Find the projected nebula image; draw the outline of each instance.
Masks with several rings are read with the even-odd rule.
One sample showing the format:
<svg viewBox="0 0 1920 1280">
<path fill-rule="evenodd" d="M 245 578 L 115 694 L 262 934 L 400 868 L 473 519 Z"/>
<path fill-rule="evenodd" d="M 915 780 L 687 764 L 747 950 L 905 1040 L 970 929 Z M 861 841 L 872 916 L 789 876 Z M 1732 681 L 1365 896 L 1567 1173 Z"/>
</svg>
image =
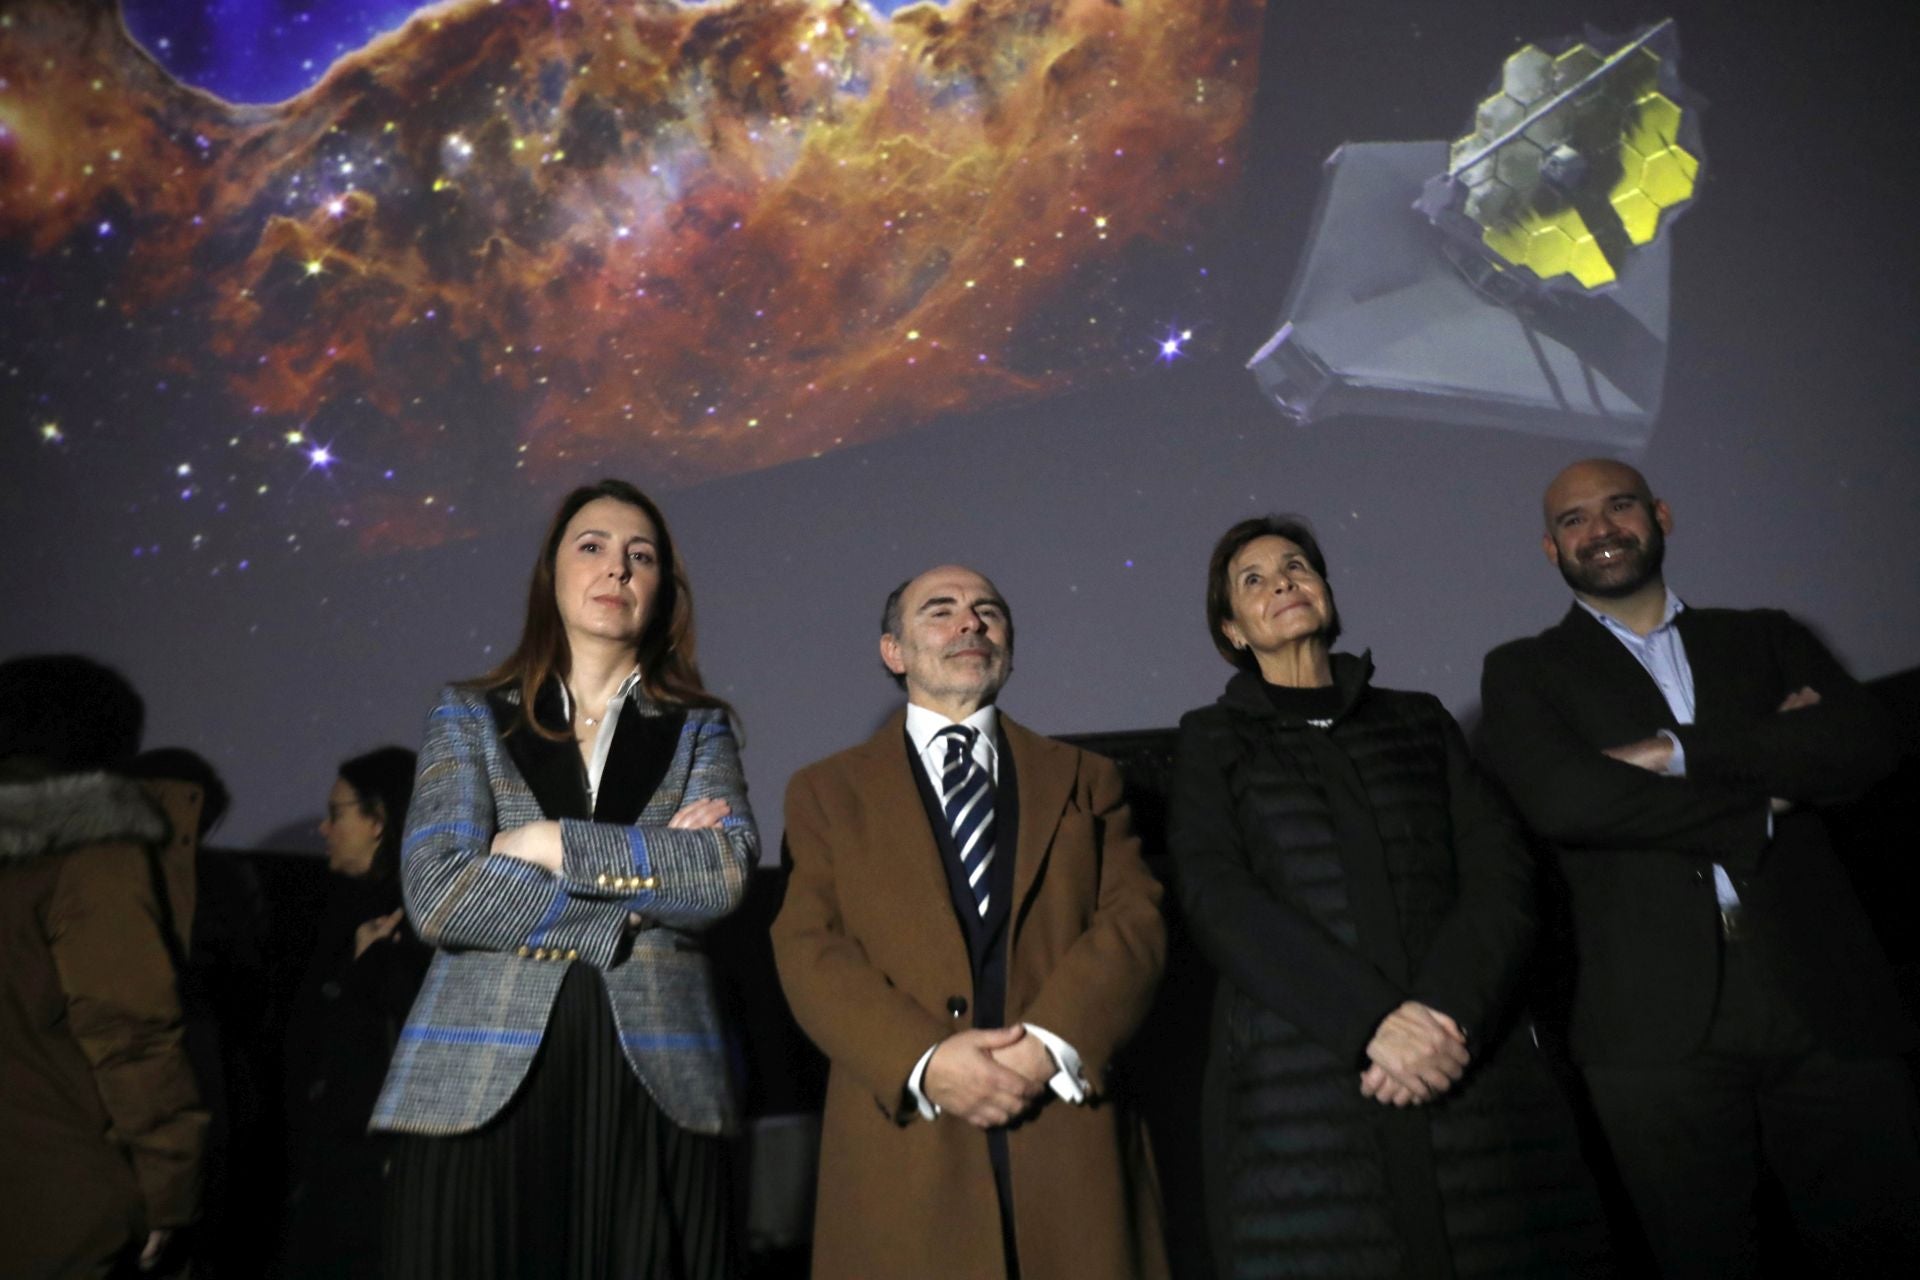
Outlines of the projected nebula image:
<svg viewBox="0 0 1920 1280">
<path fill-rule="evenodd" d="M 206 572 L 244 568 L 237 527 L 382 551 L 459 539 L 483 495 L 553 489 L 599 469 L 625 469 L 662 488 L 738 474 L 924 426 L 947 415 L 1049 395 L 1177 356 L 1207 312 L 1204 238 L 1237 179 L 1260 46 L 1261 0 L 959 0 L 945 5 L 773 0 L 721 3 L 459 0 L 433 6 L 207 3 L 120 7 L 111 0 L 22 0 L 0 14 L 0 306 L 8 409 L 32 436 L 5 444 L 31 482 L 84 468 L 90 485 L 148 519 L 172 549 L 189 540 Z"/>
<path fill-rule="evenodd" d="M 226 771 L 237 805 L 222 839 L 259 848 L 306 849 L 335 762 L 386 741 L 414 745 L 438 685 L 492 668 L 514 642 L 538 530 L 561 490 L 613 474 L 659 496 L 698 593 L 700 663 L 711 686 L 741 710 L 763 847 L 775 850 L 789 773 L 872 731 L 897 694 L 873 664 L 873 619 L 888 586 L 950 559 L 988 572 L 1023 616 L 1011 713 L 1048 733 L 1165 726 L 1218 693 L 1219 664 L 1200 629 L 1200 572 L 1219 530 L 1259 510 L 1307 514 L 1338 566 L 1349 634 L 1392 686 L 1428 690 L 1471 719 L 1484 652 L 1566 609 L 1536 553 L 1539 488 L 1579 452 L 1628 450 L 1687 520 L 1673 543 L 1700 603 L 1784 605 L 1824 625 L 1862 674 L 1912 666 L 1920 597 L 1862 584 L 1880 549 L 1920 538 L 1912 280 L 1919 270 L 1899 155 L 1914 121 L 1884 97 L 1885 21 L 1875 10 L 1742 9 L 1700 0 L 1496 0 L 1452 7 L 1369 0 L 445 0 L 0 0 L 0 653 L 80 650 L 121 666 L 149 700 L 149 745 L 188 745 Z M 1581 333 L 1474 292 L 1414 202 L 1500 84 L 1569 41 L 1623 40 L 1666 17 L 1685 38 L 1681 85 L 1701 98 L 1698 207 L 1643 247 L 1663 286 L 1656 309 L 1637 309 L 1632 264 L 1592 300 L 1632 317 L 1547 379 L 1538 350 Z M 1246 367 L 1289 324 L 1331 377 L 1336 335 L 1419 382 L 1290 420 Z M 1420 159 L 1351 207 L 1318 197 L 1367 171 L 1327 160 L 1339 148 Z M 1632 400 L 1573 420 L 1589 368 Z M 1510 367 L 1536 384 L 1526 400 L 1476 390 Z M 1315 271 L 1326 245 L 1354 272 Z"/>
</svg>

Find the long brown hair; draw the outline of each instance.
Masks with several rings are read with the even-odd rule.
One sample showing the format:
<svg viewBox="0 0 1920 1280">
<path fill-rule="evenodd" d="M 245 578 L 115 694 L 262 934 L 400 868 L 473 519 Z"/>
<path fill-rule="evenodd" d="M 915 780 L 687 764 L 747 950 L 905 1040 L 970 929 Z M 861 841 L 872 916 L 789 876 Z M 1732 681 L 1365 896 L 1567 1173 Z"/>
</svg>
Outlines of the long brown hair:
<svg viewBox="0 0 1920 1280">
<path fill-rule="evenodd" d="M 530 581 L 523 632 L 514 651 L 492 670 L 469 683 L 480 688 L 518 687 L 521 697 L 521 717 L 512 728 L 525 725 L 538 735 L 556 741 L 569 740 L 571 733 L 539 723 L 534 710 L 537 693 L 552 677 L 570 674 L 570 651 L 556 597 L 555 563 L 560 542 L 571 519 L 590 502 L 607 497 L 643 511 L 654 526 L 656 551 L 661 567 L 660 583 L 636 650 L 645 692 L 655 701 L 674 705 L 731 709 L 726 702 L 706 691 L 697 666 L 691 589 L 662 512 L 647 495 L 627 481 L 611 478 L 572 490 L 560 504 L 547 531 Z"/>
</svg>

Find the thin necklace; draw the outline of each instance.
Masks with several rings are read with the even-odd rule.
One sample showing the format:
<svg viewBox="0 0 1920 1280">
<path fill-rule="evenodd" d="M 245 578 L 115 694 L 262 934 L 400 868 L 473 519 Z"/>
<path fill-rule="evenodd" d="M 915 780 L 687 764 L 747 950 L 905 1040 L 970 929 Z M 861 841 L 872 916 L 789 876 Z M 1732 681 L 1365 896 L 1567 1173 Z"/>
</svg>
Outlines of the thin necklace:
<svg viewBox="0 0 1920 1280">
<path fill-rule="evenodd" d="M 596 727 L 599 723 L 600 717 L 585 714 L 584 707 L 584 702 L 576 698 L 576 702 L 581 708 L 577 713 L 586 727 Z"/>
</svg>

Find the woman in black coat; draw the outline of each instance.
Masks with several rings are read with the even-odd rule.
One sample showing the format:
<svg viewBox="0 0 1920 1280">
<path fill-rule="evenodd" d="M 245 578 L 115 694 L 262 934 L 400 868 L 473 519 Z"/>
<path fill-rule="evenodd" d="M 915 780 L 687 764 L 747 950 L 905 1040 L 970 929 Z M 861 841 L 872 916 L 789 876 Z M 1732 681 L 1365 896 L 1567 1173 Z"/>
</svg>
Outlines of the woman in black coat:
<svg viewBox="0 0 1920 1280">
<path fill-rule="evenodd" d="M 399 1033 L 432 957 L 405 919 L 398 877 L 398 854 L 413 786 L 415 753 L 392 745 L 346 760 L 339 768 L 320 830 L 326 842 L 329 887 L 311 959 L 289 1017 L 286 1064 L 289 1153 L 289 1186 L 285 1273 L 290 1277 L 363 1279 L 380 1273 L 385 1170 L 391 1139 L 366 1130 Z"/>
<path fill-rule="evenodd" d="M 1473 768 L 1457 726 L 1433 696 L 1372 688 L 1370 659 L 1330 652 L 1339 626 L 1321 552 L 1310 530 L 1298 521 L 1268 516 L 1238 523 L 1216 545 L 1208 572 L 1207 619 L 1214 645 L 1237 670 L 1219 701 L 1182 718 L 1170 828 L 1179 894 L 1191 934 L 1220 972 L 1206 1090 L 1209 1205 L 1220 1275 L 1434 1276 L 1607 1274 L 1606 1240 L 1569 1111 L 1526 1026 L 1513 1024 L 1511 1009 L 1537 928 L 1531 859 L 1504 808 Z"/>
</svg>

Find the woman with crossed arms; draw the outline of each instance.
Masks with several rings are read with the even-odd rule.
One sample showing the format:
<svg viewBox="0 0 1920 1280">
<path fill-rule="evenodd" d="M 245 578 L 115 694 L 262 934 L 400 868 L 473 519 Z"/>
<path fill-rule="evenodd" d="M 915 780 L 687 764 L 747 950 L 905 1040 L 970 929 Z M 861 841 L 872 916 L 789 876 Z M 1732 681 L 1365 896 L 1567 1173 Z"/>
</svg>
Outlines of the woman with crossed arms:
<svg viewBox="0 0 1920 1280">
<path fill-rule="evenodd" d="M 438 949 L 397 1050 L 372 1126 L 401 1134 L 389 1187 L 386 1260 L 389 1277 L 727 1277 L 738 1271 L 723 1140 L 737 1120 L 720 1019 L 701 933 L 739 904 L 758 848 L 727 705 L 704 690 L 694 657 L 692 600 L 665 521 L 653 502 L 627 482 L 607 480 L 570 492 L 553 518 L 536 561 L 520 645 L 479 681 L 447 687 L 430 714 L 401 860 L 408 915 L 421 937 Z"/>
</svg>

